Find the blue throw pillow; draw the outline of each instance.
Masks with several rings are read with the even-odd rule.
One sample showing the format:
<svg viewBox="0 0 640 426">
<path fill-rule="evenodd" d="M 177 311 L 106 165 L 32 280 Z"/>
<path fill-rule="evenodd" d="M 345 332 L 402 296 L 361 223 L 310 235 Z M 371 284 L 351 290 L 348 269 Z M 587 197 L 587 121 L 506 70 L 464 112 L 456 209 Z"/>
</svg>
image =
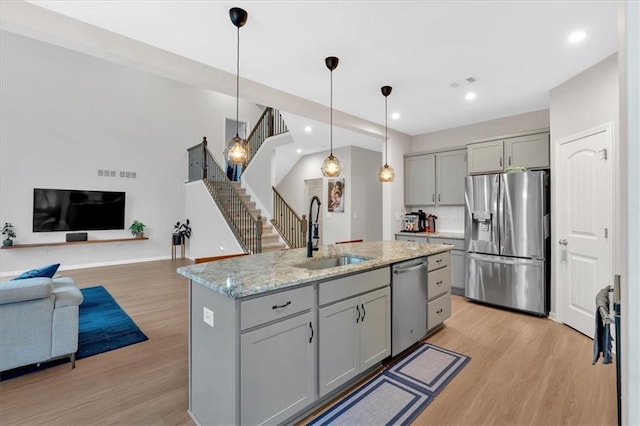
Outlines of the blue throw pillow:
<svg viewBox="0 0 640 426">
<path fill-rule="evenodd" d="M 11 280 L 20 280 L 29 278 L 42 277 L 52 278 L 55 274 L 59 268 L 60 264 L 53 264 L 26 271 Z"/>
</svg>

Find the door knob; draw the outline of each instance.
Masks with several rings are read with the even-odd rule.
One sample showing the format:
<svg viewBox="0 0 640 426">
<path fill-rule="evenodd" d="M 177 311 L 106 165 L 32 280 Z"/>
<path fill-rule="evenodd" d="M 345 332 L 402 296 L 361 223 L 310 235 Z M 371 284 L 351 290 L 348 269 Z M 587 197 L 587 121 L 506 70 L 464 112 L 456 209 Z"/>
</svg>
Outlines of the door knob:
<svg viewBox="0 0 640 426">
<path fill-rule="evenodd" d="M 567 245 L 567 240 L 563 238 L 564 239 L 560 239 L 559 242 L 559 244 L 565 246 Z"/>
</svg>

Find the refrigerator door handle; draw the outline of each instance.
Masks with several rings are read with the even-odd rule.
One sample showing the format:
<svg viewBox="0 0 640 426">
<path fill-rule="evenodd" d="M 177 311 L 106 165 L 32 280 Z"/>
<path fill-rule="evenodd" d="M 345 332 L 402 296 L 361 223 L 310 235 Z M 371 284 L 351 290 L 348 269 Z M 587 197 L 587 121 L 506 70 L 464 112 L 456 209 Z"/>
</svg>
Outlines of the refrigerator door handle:
<svg viewBox="0 0 640 426">
<path fill-rule="evenodd" d="M 537 265 L 543 259 L 529 258 L 531 259 L 523 258 L 512 258 L 508 257 L 491 255 L 472 253 L 467 253 L 467 257 L 471 259 L 479 260 L 484 261 L 495 263 L 507 264 L 512 265 Z"/>
</svg>

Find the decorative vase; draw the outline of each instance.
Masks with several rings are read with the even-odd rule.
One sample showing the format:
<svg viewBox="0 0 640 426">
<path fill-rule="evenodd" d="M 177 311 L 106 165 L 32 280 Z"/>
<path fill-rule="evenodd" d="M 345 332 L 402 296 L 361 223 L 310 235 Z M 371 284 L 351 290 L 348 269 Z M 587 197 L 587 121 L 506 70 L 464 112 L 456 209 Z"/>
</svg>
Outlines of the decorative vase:
<svg viewBox="0 0 640 426">
<path fill-rule="evenodd" d="M 183 240 L 183 236 L 180 234 L 172 234 L 172 237 L 173 245 L 181 245 Z"/>
<path fill-rule="evenodd" d="M 13 240 L 8 238 L 4 240 L 3 239 L 2 245 L 5 246 L 12 246 L 13 244 Z"/>
</svg>

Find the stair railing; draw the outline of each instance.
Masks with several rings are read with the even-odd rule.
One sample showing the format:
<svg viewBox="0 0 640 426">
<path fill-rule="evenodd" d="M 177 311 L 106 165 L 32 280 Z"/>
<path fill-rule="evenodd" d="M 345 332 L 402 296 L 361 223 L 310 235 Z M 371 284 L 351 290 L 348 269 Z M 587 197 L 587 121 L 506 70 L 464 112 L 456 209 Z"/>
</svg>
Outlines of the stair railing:
<svg viewBox="0 0 640 426">
<path fill-rule="evenodd" d="M 227 177 L 226 173 L 207 149 L 206 136 L 202 143 L 188 149 L 189 159 L 189 181 L 202 179 L 206 187 L 222 213 L 224 218 L 245 252 L 252 253 L 258 253 L 262 252 L 261 240 L 263 229 L 263 221 L 260 215 L 255 216 Z"/>
<path fill-rule="evenodd" d="M 246 141 L 248 152 L 245 168 L 247 167 L 265 140 L 269 137 L 288 132 L 288 129 L 278 109 L 267 106 L 256 123 Z"/>
<path fill-rule="evenodd" d="M 290 248 L 294 248 L 305 247 L 306 243 L 307 223 L 306 215 L 299 216 L 287 203 L 275 187 L 272 187 L 273 197 L 273 213 L 271 222 Z"/>
</svg>

